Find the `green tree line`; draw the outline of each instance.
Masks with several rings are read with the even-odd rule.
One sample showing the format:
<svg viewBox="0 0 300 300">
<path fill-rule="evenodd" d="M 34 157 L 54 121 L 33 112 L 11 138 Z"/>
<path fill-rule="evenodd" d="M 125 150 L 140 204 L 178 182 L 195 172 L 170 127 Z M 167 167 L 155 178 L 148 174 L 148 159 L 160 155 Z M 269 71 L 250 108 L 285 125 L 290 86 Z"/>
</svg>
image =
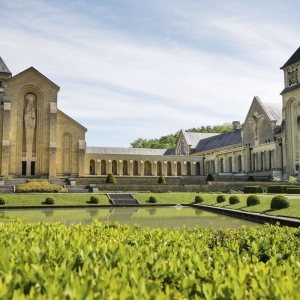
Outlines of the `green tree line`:
<svg viewBox="0 0 300 300">
<path fill-rule="evenodd" d="M 180 131 L 177 131 L 175 134 L 171 134 L 163 136 L 157 139 L 147 139 L 139 138 L 129 144 L 133 148 L 142 148 L 163 149 L 175 148 L 176 144 Z M 210 126 L 211 125 L 206 126 L 202 126 L 197 128 L 191 128 L 185 131 L 188 131 L 186 132 L 207 133 L 224 133 L 229 132 L 233 130 L 232 124 L 227 122 L 220 125 Z"/>
</svg>

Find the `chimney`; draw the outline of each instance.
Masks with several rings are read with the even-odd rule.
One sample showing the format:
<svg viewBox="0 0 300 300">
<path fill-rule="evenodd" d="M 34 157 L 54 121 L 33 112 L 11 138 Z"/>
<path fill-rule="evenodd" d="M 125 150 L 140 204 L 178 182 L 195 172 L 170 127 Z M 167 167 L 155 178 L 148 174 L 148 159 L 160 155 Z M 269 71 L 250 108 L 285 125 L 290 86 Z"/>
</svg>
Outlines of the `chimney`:
<svg viewBox="0 0 300 300">
<path fill-rule="evenodd" d="M 232 122 L 233 130 L 233 131 L 237 131 L 236 130 L 241 128 L 240 121 L 234 121 Z"/>
</svg>

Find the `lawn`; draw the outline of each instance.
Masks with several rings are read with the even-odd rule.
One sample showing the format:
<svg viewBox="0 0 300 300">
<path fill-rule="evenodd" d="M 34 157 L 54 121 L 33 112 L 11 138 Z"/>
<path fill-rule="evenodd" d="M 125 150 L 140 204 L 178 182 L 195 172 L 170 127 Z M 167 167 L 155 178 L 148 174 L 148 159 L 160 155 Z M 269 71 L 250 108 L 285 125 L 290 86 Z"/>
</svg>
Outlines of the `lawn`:
<svg viewBox="0 0 300 300">
<path fill-rule="evenodd" d="M 242 210 L 246 211 L 262 213 L 273 215 L 293 217 L 300 218 L 300 196 L 290 196 L 290 207 L 288 208 L 275 211 L 270 211 L 270 203 L 273 196 L 268 194 L 259 195 L 261 202 L 259 205 L 247 207 L 246 202 L 248 195 L 244 194 L 238 194 L 240 199 L 240 203 L 234 205 L 230 205 L 228 199 L 229 201 L 230 194 L 226 195 L 226 201 L 222 203 L 217 203 L 216 199 L 219 194 L 209 194 L 201 193 L 204 199 L 203 204 Z M 152 204 L 148 202 L 149 196 L 156 196 L 157 200 L 157 204 L 190 204 L 194 203 L 195 196 L 200 194 L 196 193 L 133 193 L 134 197 L 142 204 Z M 6 194 L 7 202 L 6 206 L 41 206 L 45 207 L 44 201 L 48 194 Z M 50 194 L 55 197 L 55 205 L 61 206 L 82 205 L 86 205 L 90 199 L 92 194 L 58 194 Z M 109 205 L 108 197 L 104 194 L 98 194 L 99 198 L 100 198 L 99 205 Z"/>
</svg>

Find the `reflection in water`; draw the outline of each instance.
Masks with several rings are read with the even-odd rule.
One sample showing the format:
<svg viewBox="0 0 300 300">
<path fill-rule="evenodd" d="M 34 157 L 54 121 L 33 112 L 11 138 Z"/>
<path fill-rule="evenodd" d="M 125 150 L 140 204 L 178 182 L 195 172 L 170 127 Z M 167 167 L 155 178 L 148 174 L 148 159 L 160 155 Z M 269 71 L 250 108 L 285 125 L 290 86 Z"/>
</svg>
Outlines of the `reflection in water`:
<svg viewBox="0 0 300 300">
<path fill-rule="evenodd" d="M 66 209 L 62 208 L 58 209 L 54 209 L 32 210 L 28 209 L 18 210 L 6 210 L 4 215 L 18 217 L 29 222 L 61 222 L 67 225 L 81 223 L 87 226 L 96 220 L 101 222 L 106 221 L 117 222 L 131 226 L 138 224 L 143 227 L 158 228 L 178 228 L 184 226 L 192 227 L 197 226 L 204 228 L 210 227 L 219 228 L 237 228 L 244 225 L 249 226 L 260 226 L 259 224 L 214 213 L 194 208 L 182 206 L 180 210 L 175 207 L 126 207 L 99 208 L 79 209 Z"/>
</svg>

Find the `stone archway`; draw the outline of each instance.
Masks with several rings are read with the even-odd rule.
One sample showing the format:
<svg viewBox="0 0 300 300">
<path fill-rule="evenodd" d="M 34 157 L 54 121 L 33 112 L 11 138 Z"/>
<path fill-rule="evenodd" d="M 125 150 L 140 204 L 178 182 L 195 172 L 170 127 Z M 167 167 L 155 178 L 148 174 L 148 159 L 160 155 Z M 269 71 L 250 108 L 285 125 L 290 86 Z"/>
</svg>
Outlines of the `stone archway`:
<svg viewBox="0 0 300 300">
<path fill-rule="evenodd" d="M 128 175 L 128 163 L 125 159 L 123 162 L 123 175 Z"/>
<path fill-rule="evenodd" d="M 144 164 L 144 176 L 151 176 L 152 174 L 152 165 L 150 161 L 146 161 Z"/>
<path fill-rule="evenodd" d="M 95 160 L 91 159 L 90 162 L 89 171 L 90 175 L 95 175 Z"/>
<path fill-rule="evenodd" d="M 181 162 L 177 162 L 177 176 L 181 176 L 182 175 Z"/>
<path fill-rule="evenodd" d="M 117 162 L 118 161 L 114 160 L 112 162 L 112 173 L 113 175 L 117 175 L 117 170 L 118 172 L 117 166 Z"/>
<path fill-rule="evenodd" d="M 106 162 L 107 161 L 103 160 L 101 162 L 101 175 L 106 175 Z"/>
</svg>

